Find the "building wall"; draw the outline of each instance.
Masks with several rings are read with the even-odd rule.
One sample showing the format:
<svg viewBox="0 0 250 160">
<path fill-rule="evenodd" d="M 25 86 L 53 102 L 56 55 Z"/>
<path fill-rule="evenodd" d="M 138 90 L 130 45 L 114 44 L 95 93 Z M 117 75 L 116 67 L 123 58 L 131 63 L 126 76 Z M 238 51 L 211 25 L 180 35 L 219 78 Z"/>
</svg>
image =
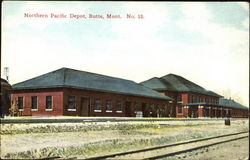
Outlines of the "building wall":
<svg viewBox="0 0 250 160">
<path fill-rule="evenodd" d="M 198 117 L 203 117 L 220 118 L 230 117 L 235 118 L 248 118 L 249 116 L 249 110 L 239 109 L 234 108 L 225 106 L 217 106 L 207 105 L 205 106 L 199 106 L 198 109 Z"/>
<path fill-rule="evenodd" d="M 248 118 L 249 116 L 249 110 L 236 109 L 232 109 L 231 114 L 232 117 L 235 118 Z"/>
<path fill-rule="evenodd" d="M 143 117 L 157 117 L 163 116 L 165 117 L 170 108 L 169 105 L 168 101 L 151 98 L 120 94 L 103 92 L 74 89 L 64 89 L 64 106 L 67 106 L 68 102 L 68 97 L 73 95 L 76 99 L 76 110 L 71 110 L 67 109 L 67 107 L 64 108 L 64 115 L 79 116 L 93 116 L 122 117 L 129 116 L 134 117 L 136 116 L 135 109 L 135 103 L 139 104 L 138 105 L 138 111 L 142 111 L 143 113 Z M 83 115 L 81 105 L 83 100 L 81 99 L 88 100 L 89 102 L 89 110 L 88 115 Z M 95 112 L 95 99 L 100 99 L 101 103 L 101 110 L 97 112 L 96 110 Z M 106 103 L 107 99 L 111 101 L 112 111 L 107 111 L 106 108 Z M 120 101 L 122 105 L 122 111 L 116 111 L 116 101 Z M 154 103 L 154 109 L 152 113 L 150 113 L 150 105 Z M 130 104 L 128 108 L 125 107 L 127 102 L 128 103 Z"/>
<path fill-rule="evenodd" d="M 185 98 L 188 98 L 186 102 L 185 100 L 185 103 L 182 104 L 192 103 L 196 103 L 203 102 L 214 104 L 218 104 L 219 100 L 219 97 L 208 95 L 201 94 L 197 93 L 189 92 L 188 93 L 184 93 Z M 193 95 L 193 102 L 192 100 L 191 96 L 192 97 Z"/>
<path fill-rule="evenodd" d="M 177 92 L 167 91 L 157 91 L 160 92 L 162 94 L 163 94 L 173 99 L 174 100 L 170 101 L 170 105 L 169 103 L 170 109 L 170 117 L 178 117 L 177 102 L 178 93 Z"/>
<path fill-rule="evenodd" d="M 0 108 L 0 117 L 4 117 L 5 115 L 9 115 L 10 103 L 11 87 L 10 85 L 8 86 L 1 85 L 1 91 L 0 95 L 1 99 Z"/>
<path fill-rule="evenodd" d="M 181 93 L 182 97 L 182 102 L 183 104 L 187 104 L 188 102 L 188 93 Z"/>
<path fill-rule="evenodd" d="M 239 109 L 230 108 L 222 106 L 217 106 L 219 102 L 219 97 L 191 92 L 182 92 L 164 91 L 160 91 L 160 93 L 163 93 L 168 96 L 174 99 L 171 104 L 171 108 L 173 106 L 175 113 L 171 115 L 174 117 L 180 118 L 195 117 L 226 117 L 225 112 L 225 110 L 230 110 L 230 116 L 235 117 L 248 117 L 248 111 L 244 110 L 237 110 Z M 207 107 L 201 106 L 183 106 L 183 104 L 195 103 L 199 103 L 200 102 L 205 102 L 207 103 Z M 179 99 L 178 101 L 178 96 L 181 96 L 181 102 Z M 210 106 L 210 110 L 206 108 Z M 182 107 L 182 109 L 179 108 Z M 192 98 L 193 95 L 193 100 Z"/>
<path fill-rule="evenodd" d="M 134 117 L 136 116 L 135 107 L 135 103 L 138 104 L 138 111 L 143 111 L 143 117 L 165 117 L 169 116 L 170 108 L 169 104 L 167 100 L 162 100 L 153 98 L 128 95 L 112 93 L 93 91 L 74 89 L 60 88 L 62 89 L 46 89 L 32 90 L 14 91 L 11 97 L 12 102 L 19 97 L 24 97 L 24 109 L 20 110 L 21 115 L 26 116 L 81 116 L 89 116 L 126 117 L 124 116 Z M 45 109 L 46 103 L 46 96 L 53 96 L 53 110 L 49 111 Z M 31 96 L 38 96 L 38 110 L 32 110 L 31 108 Z M 69 96 L 75 97 L 74 109 L 68 109 L 69 103 Z M 95 99 L 99 98 L 101 102 L 101 111 L 95 111 Z M 111 112 L 106 110 L 106 103 L 107 99 L 111 101 L 112 108 Z M 122 111 L 116 111 L 116 105 L 115 105 L 117 101 L 121 101 L 122 105 Z M 153 104 L 155 109 L 150 110 L 150 105 Z M 128 107 L 125 107 L 127 103 Z"/>
<path fill-rule="evenodd" d="M 24 99 L 24 108 L 20 110 L 19 110 L 21 115 L 26 116 L 62 116 L 63 114 L 63 108 L 62 110 L 63 104 L 63 93 L 64 92 L 56 90 L 52 89 L 54 90 L 40 90 L 20 91 L 12 93 L 11 97 L 11 101 L 13 104 L 15 99 L 17 100 L 18 97 L 23 97 Z M 31 107 L 31 97 L 33 96 L 37 96 L 38 103 L 38 109 L 36 110 L 32 110 Z M 46 103 L 46 96 L 52 96 L 52 110 L 47 110 L 45 109 Z"/>
<path fill-rule="evenodd" d="M 175 117 L 179 118 L 188 117 L 192 117 L 194 108 L 186 106 L 182 106 L 180 114 L 178 111 L 178 105 L 180 104 L 178 100 L 178 94 L 182 96 L 181 104 L 187 104 L 188 100 L 189 93 L 166 92 L 162 93 L 174 99 L 170 104 L 167 100 L 162 100 L 151 98 L 128 95 L 85 90 L 73 89 L 59 88 L 57 89 L 47 89 L 19 91 L 13 91 L 11 97 L 11 101 L 13 104 L 14 99 L 18 97 L 24 97 L 24 109 L 20 111 L 21 115 L 26 116 L 93 116 L 121 117 L 136 117 L 135 107 L 135 103 L 139 104 L 138 105 L 138 111 L 142 111 L 144 117 Z M 224 117 L 245 118 L 249 117 L 249 111 L 240 109 L 231 108 L 223 106 L 217 106 L 212 104 L 201 107 L 197 106 L 197 117 Z M 46 96 L 53 96 L 53 109 L 49 111 L 45 109 L 46 103 Z M 75 110 L 70 110 L 67 108 L 69 96 L 73 96 L 76 98 L 75 105 Z M 32 110 L 31 108 L 31 96 L 38 96 L 38 110 Z M 99 98 L 101 102 L 101 111 L 96 113 L 95 108 L 95 98 Z M 115 105 L 117 101 L 121 101 L 122 105 L 122 111 L 117 113 Z M 111 100 L 112 107 L 112 111 L 106 111 L 106 100 Z M 82 101 L 86 100 L 90 103 L 87 104 L 89 110 L 88 112 L 86 106 L 82 105 Z M 154 110 L 150 109 L 152 104 L 154 105 Z M 126 103 L 130 104 L 128 108 L 126 108 Z"/>
</svg>

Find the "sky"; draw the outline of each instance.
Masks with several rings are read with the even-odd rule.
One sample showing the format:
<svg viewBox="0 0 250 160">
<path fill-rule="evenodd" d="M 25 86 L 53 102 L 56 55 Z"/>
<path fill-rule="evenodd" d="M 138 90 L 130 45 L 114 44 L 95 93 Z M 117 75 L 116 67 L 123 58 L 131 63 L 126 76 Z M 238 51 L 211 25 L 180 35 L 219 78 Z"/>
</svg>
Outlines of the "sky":
<svg viewBox="0 0 250 160">
<path fill-rule="evenodd" d="M 4 79 L 3 67 L 9 67 L 9 84 L 13 84 L 65 67 L 132 80 L 139 83 L 154 77 L 161 77 L 170 73 L 179 75 L 207 89 L 215 92 L 227 98 L 231 98 L 244 105 L 249 106 L 249 5 L 245 2 L 96 2 L 38 1 L 4 1 L 2 7 L 2 22 L 1 75 Z M 87 16 L 85 18 L 70 18 L 70 14 Z M 57 15 L 64 14 L 67 18 L 53 18 L 51 14 Z M 121 18 L 107 18 L 107 14 L 120 15 Z M 103 16 L 103 18 L 89 18 L 90 14 Z M 49 18 L 36 17 L 34 14 L 47 15 Z M 128 14 L 136 18 L 128 18 Z M 25 14 L 30 15 L 25 18 Z"/>
</svg>

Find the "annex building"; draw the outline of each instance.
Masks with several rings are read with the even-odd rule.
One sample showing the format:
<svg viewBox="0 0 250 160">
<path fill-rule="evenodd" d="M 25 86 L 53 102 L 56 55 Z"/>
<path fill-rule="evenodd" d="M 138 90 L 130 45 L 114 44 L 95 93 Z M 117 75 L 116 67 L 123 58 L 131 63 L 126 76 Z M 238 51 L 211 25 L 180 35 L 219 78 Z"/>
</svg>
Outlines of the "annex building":
<svg viewBox="0 0 250 160">
<path fill-rule="evenodd" d="M 249 112 L 248 108 L 230 99 L 226 99 L 222 96 L 212 91 L 210 91 L 182 77 L 177 75 L 171 74 L 167 75 L 159 78 L 155 77 L 145 81 L 141 82 L 141 84 L 154 90 L 162 94 L 170 97 L 174 100 L 170 101 L 171 108 L 175 109 L 175 116 L 178 117 L 195 117 L 193 118 L 202 117 L 236 117 L 240 118 L 248 117 Z"/>
<path fill-rule="evenodd" d="M 13 86 L 11 98 L 12 103 L 17 105 L 21 115 L 26 116 L 96 116 L 129 117 L 141 116 L 146 117 L 165 117 L 169 116 L 169 101 L 172 99 L 140 84 L 136 83 L 132 81 L 108 76 L 92 73 L 66 68 L 61 68 L 61 69 L 36 77 L 14 85 Z"/>
</svg>

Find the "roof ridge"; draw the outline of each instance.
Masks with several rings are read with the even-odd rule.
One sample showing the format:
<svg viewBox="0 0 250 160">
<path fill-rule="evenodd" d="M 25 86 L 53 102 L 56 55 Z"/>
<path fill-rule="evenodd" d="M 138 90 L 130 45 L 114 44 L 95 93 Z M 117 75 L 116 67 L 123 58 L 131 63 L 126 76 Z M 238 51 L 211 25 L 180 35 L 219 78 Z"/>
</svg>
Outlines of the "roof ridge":
<svg viewBox="0 0 250 160">
<path fill-rule="evenodd" d="M 249 108 L 232 99 L 222 98 L 219 99 L 219 104 L 231 107 L 236 108 L 249 109 Z"/>
<path fill-rule="evenodd" d="M 123 80 L 132 82 L 137 83 L 135 81 L 122 78 L 118 77 L 110 76 L 102 74 L 92 72 L 86 71 L 75 69 L 63 67 L 64 69 L 71 70 L 79 72 L 83 72 L 89 74 L 101 76 L 112 78 Z"/>
<path fill-rule="evenodd" d="M 85 71 L 80 70 L 76 69 L 75 69 L 64 67 L 61 68 L 53 71 L 50 71 L 50 72 L 34 77 L 35 78 L 31 78 L 27 80 L 20 82 L 19 82 L 13 85 L 17 85 L 17 84 L 32 80 L 34 80 L 46 75 L 54 72 L 58 72 L 58 71 L 62 70 L 64 75 L 63 76 L 64 80 L 63 78 L 63 84 L 65 84 L 66 74 L 64 73 L 68 70 L 71 70 L 79 72 L 82 72 L 95 75 L 109 77 L 109 78 L 113 78 L 123 80 L 132 82 L 136 83 L 135 81 L 122 78 L 117 77 L 109 76 L 102 74 L 96 73 Z"/>
<path fill-rule="evenodd" d="M 159 86 L 163 87 L 161 89 L 166 90 L 178 91 L 181 92 L 181 91 L 186 92 L 192 92 L 215 96 L 222 97 L 216 93 L 205 88 L 201 86 L 196 83 L 189 80 L 179 75 L 178 75 L 171 73 L 169 74 L 168 74 L 159 78 L 158 77 L 154 77 L 145 81 L 141 82 L 143 84 L 146 86 L 147 86 L 152 89 L 159 89 L 157 86 L 159 87 Z M 156 79 L 160 81 L 158 82 L 153 80 L 155 80 Z"/>
<path fill-rule="evenodd" d="M 189 84 L 193 85 L 200 88 L 201 89 L 202 89 L 206 92 L 211 91 L 209 90 L 208 90 L 205 88 L 201 86 L 196 83 L 189 80 L 179 75 L 171 74 L 167 74 L 170 75 L 171 75 L 175 77 L 180 78 L 183 80 L 189 82 L 186 84 L 180 83 L 184 85 L 185 85 L 186 88 L 190 88 L 187 86 L 191 86 Z"/>
<path fill-rule="evenodd" d="M 168 89 L 171 88 L 174 90 L 178 90 L 178 88 L 176 88 L 175 84 L 174 86 L 171 80 L 172 79 L 174 79 L 174 81 L 177 81 L 179 86 L 182 85 L 180 86 L 185 87 L 185 91 L 187 91 L 190 89 L 178 78 L 185 79 L 182 77 L 177 75 L 171 74 L 169 74 L 160 78 L 162 83 L 164 83 L 164 84 Z"/>
<path fill-rule="evenodd" d="M 206 90 L 206 89 L 199 85 L 181 76 L 177 75 L 179 77 L 185 80 L 185 81 L 189 81 L 188 82 L 197 86 L 205 90 Z"/>
<path fill-rule="evenodd" d="M 161 78 L 157 77 L 153 77 L 147 80 L 143 80 L 145 81 L 140 82 L 140 84 L 145 82 L 148 81 L 155 79 L 159 79 L 158 80 Z"/>
<path fill-rule="evenodd" d="M 85 89 L 94 90 L 113 92 L 117 93 L 134 95 L 147 97 L 151 97 L 161 99 L 170 99 L 169 97 L 161 95 L 161 94 L 149 88 L 147 88 L 138 83 L 134 82 L 134 81 L 105 75 L 94 73 L 78 70 L 64 67 L 59 69 L 39 76 L 23 82 L 18 83 L 14 86 L 14 90 L 38 88 L 64 87 L 68 87 Z"/>
<path fill-rule="evenodd" d="M 60 70 L 64 68 L 61 68 L 59 69 L 45 73 L 46 74 L 42 74 L 37 76 L 23 81 L 13 84 L 14 85 L 12 86 L 17 85 L 21 83 L 27 82 L 33 80 L 35 80 L 42 77 L 43 76 L 50 74 L 54 72 L 58 72 Z"/>
<path fill-rule="evenodd" d="M 67 69 L 68 68 L 62 68 L 63 70 L 63 85 L 65 85 L 66 73 L 65 73 Z"/>
<path fill-rule="evenodd" d="M 138 83 L 136 83 L 144 88 L 148 89 L 157 94 L 158 94 L 163 97 L 168 97 L 166 98 L 173 99 L 169 97 L 170 96 L 160 94 L 160 93 L 148 87 L 143 85 L 144 84 Z"/>
</svg>

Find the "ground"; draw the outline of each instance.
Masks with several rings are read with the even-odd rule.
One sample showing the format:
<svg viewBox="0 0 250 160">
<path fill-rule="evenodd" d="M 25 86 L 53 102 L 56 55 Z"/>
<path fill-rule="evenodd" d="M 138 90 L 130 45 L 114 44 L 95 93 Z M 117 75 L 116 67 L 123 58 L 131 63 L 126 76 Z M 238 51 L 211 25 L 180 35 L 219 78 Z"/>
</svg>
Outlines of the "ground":
<svg viewBox="0 0 250 160">
<path fill-rule="evenodd" d="M 248 160 L 249 156 L 249 139 L 241 139 L 243 140 L 239 140 L 218 145 L 211 147 L 208 148 L 206 152 L 203 150 L 192 153 L 188 156 L 186 156 L 186 158 L 181 157 L 186 160 Z"/>
<path fill-rule="evenodd" d="M 73 123 L 39 124 L 1 124 L 1 158 L 37 158 L 55 156 L 84 158 L 94 156 L 98 156 L 112 153 L 132 150 L 166 144 L 184 140 L 199 138 L 243 131 L 247 131 L 249 126 L 248 120 L 232 120 L 230 126 L 226 126 L 223 120 L 215 121 L 188 121 L 140 122 L 117 122 Z M 243 159 L 248 157 L 248 139 L 244 139 L 217 146 L 209 148 L 206 152 L 198 151 L 193 154 L 183 155 L 171 158 L 178 159 L 205 159 L 209 160 L 216 159 Z"/>
</svg>

